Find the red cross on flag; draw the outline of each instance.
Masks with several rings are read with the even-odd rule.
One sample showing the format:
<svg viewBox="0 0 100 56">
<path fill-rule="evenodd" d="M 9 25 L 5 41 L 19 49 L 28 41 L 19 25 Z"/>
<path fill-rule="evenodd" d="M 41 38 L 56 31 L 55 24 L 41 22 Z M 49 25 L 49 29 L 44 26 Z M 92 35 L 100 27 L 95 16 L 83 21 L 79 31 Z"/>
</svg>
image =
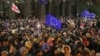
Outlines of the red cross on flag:
<svg viewBox="0 0 100 56">
<path fill-rule="evenodd" d="M 13 3 L 12 4 L 12 8 L 11 6 L 12 11 L 17 12 L 15 13 L 20 13 L 20 11 L 17 6 Z"/>
</svg>

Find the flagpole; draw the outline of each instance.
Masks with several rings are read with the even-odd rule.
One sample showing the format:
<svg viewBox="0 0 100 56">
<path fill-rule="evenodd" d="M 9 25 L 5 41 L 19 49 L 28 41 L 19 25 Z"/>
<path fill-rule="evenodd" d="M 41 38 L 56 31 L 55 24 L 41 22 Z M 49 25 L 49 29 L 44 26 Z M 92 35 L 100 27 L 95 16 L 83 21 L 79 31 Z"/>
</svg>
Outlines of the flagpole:
<svg viewBox="0 0 100 56">
<path fill-rule="evenodd" d="M 38 17 L 38 2 L 37 4 L 38 0 L 35 0 L 35 17 Z"/>
<path fill-rule="evenodd" d="M 41 5 L 40 16 L 40 17 L 44 18 L 45 16 L 45 5 Z"/>
<path fill-rule="evenodd" d="M 53 13 L 51 12 L 52 8 L 52 1 L 54 0 L 49 0 L 49 13 Z"/>
<path fill-rule="evenodd" d="M 16 17 L 17 19 L 18 17 L 18 13 L 15 13 Z M 17 4 L 18 6 L 18 3 Z"/>
<path fill-rule="evenodd" d="M 62 16 L 65 16 L 65 6 L 66 0 L 61 0 L 63 1 L 62 10 Z"/>
<path fill-rule="evenodd" d="M 28 19 L 31 14 L 31 0 L 26 0 L 26 17 L 28 17 Z"/>
<path fill-rule="evenodd" d="M 10 18 L 13 19 L 15 18 L 15 12 L 12 11 L 11 6 L 12 8 L 12 3 L 14 3 L 14 0 L 10 0 L 10 8 L 9 15 L 10 13 Z"/>
</svg>

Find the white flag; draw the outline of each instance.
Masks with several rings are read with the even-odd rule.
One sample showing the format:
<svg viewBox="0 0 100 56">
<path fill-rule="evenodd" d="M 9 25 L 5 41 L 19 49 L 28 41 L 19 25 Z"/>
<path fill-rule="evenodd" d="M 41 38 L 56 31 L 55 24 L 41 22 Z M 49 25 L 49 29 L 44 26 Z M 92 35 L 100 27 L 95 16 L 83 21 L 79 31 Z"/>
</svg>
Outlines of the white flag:
<svg viewBox="0 0 100 56">
<path fill-rule="evenodd" d="M 13 3 L 12 4 L 12 8 L 11 6 L 12 11 L 17 12 L 15 13 L 20 13 L 20 11 L 17 6 Z"/>
</svg>

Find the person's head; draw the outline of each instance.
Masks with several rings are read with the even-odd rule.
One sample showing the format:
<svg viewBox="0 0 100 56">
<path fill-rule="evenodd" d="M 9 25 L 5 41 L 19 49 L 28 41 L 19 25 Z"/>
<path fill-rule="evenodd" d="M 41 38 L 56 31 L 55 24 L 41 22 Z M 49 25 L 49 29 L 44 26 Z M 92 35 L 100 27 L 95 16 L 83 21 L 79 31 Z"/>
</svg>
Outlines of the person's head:
<svg viewBox="0 0 100 56">
<path fill-rule="evenodd" d="M 77 50 L 75 53 L 75 56 L 83 56 L 83 53 L 81 51 Z"/>
<path fill-rule="evenodd" d="M 60 40 L 59 42 L 58 40 L 58 45 L 60 48 L 63 47 L 64 42 Z"/>
<path fill-rule="evenodd" d="M 58 55 L 59 53 L 59 51 L 56 47 L 54 50 L 54 55 Z"/>
<path fill-rule="evenodd" d="M 44 32 L 44 37 L 47 37 L 48 35 L 47 31 L 45 34 Z"/>
<path fill-rule="evenodd" d="M 25 43 L 25 47 L 30 50 L 31 49 L 33 45 L 31 41 L 26 41 Z"/>
<path fill-rule="evenodd" d="M 67 33 L 65 32 L 63 32 L 63 36 L 66 37 L 67 35 Z"/>
<path fill-rule="evenodd" d="M 42 40 L 44 39 L 40 40 L 39 45 L 40 46 L 42 46 L 44 44 L 44 40 Z"/>
<path fill-rule="evenodd" d="M 100 56 L 100 53 L 96 53 L 96 56 Z"/>
<path fill-rule="evenodd" d="M 7 33 L 2 31 L 0 34 L 1 36 L 5 36 L 6 34 Z"/>
<path fill-rule="evenodd" d="M 36 52 L 36 56 L 43 56 L 43 53 L 41 49 L 37 49 Z"/>
<path fill-rule="evenodd" d="M 84 46 L 80 41 L 77 45 L 77 50 L 82 51 L 83 51 L 84 47 Z"/>
<path fill-rule="evenodd" d="M 2 51 L 1 54 L 1 56 L 8 56 L 8 52 L 6 51 Z"/>
<path fill-rule="evenodd" d="M 22 47 L 21 46 L 20 51 L 21 56 L 24 56 L 28 54 L 28 49 L 24 47 Z"/>
<path fill-rule="evenodd" d="M 64 49 L 64 53 L 70 53 L 71 51 L 70 46 L 67 46 L 67 45 L 62 49 Z"/>
<path fill-rule="evenodd" d="M 47 42 L 49 46 L 53 46 L 54 45 L 53 40 L 54 42 L 54 38 L 52 38 L 50 37 Z"/>
<path fill-rule="evenodd" d="M 95 50 L 91 50 L 91 52 L 90 50 L 91 56 L 95 56 L 95 52 L 96 54 Z"/>
<path fill-rule="evenodd" d="M 44 48 L 43 52 L 44 50 L 44 53 L 48 53 L 49 49 L 48 48 Z"/>
<path fill-rule="evenodd" d="M 7 38 L 3 40 L 3 45 L 6 46 L 10 43 L 9 42 Z"/>
</svg>

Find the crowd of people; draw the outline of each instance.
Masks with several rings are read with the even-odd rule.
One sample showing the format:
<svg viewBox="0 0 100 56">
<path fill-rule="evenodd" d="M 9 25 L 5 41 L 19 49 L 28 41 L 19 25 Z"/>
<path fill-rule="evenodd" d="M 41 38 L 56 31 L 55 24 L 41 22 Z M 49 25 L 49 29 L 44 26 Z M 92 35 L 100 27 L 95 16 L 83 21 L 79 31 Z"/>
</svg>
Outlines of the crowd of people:
<svg viewBox="0 0 100 56">
<path fill-rule="evenodd" d="M 49 26 L 45 25 L 45 18 L 43 19 L 31 18 L 29 19 L 0 19 L 0 55 L 3 56 L 100 56 L 100 19 L 74 19 L 62 18 L 60 19 L 62 23 L 62 28 L 61 30 L 57 30 Z"/>
</svg>

